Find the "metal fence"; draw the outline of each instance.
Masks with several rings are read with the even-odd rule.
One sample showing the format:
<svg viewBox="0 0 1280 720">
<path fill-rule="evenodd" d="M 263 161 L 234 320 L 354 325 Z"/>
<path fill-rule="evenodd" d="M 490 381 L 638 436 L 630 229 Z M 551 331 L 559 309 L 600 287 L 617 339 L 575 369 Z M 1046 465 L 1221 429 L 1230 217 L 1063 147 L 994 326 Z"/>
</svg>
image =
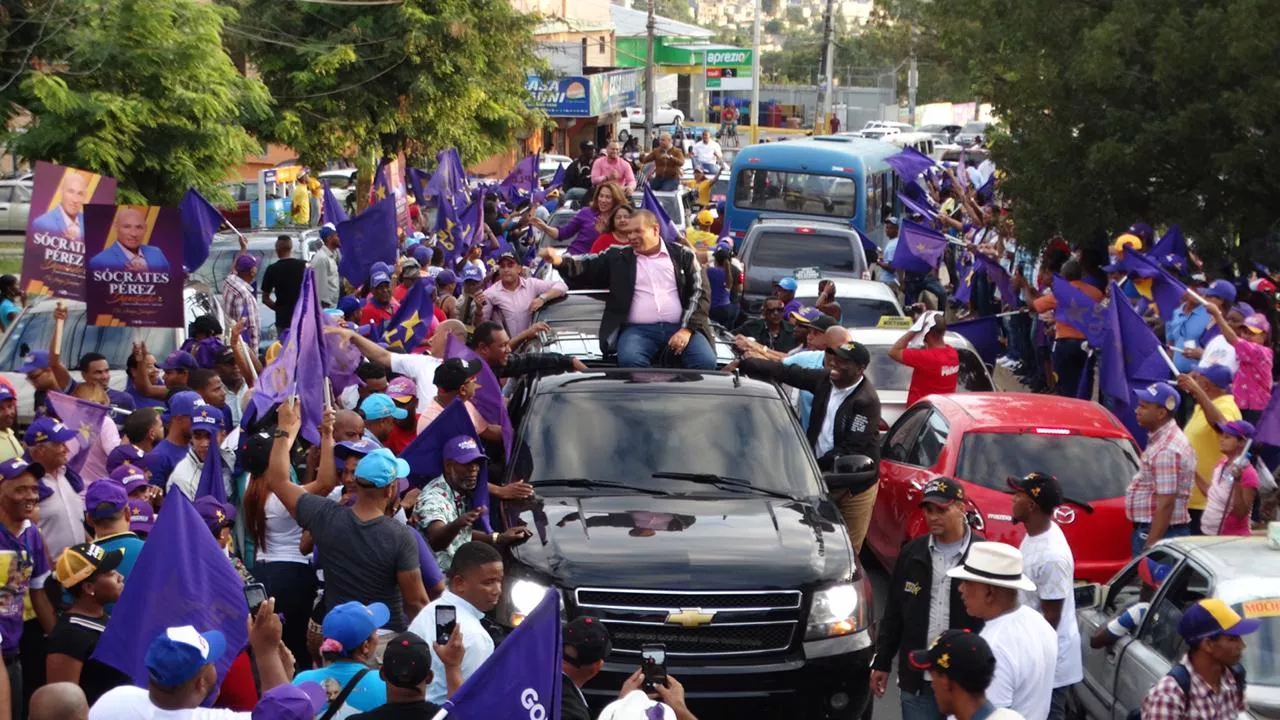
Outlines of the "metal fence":
<svg viewBox="0 0 1280 720">
<path fill-rule="evenodd" d="M 837 109 L 843 105 L 842 129 L 860 129 L 868 120 L 896 120 L 898 116 L 896 94 L 892 74 L 887 74 L 888 84 L 878 87 L 839 87 L 833 95 L 832 103 L 838 117 L 842 114 Z M 761 102 L 764 107 L 771 101 L 779 105 L 805 110 L 801 120 L 802 125 L 811 125 L 818 109 L 818 88 L 810 86 L 782 85 L 764 85 L 761 89 Z"/>
</svg>

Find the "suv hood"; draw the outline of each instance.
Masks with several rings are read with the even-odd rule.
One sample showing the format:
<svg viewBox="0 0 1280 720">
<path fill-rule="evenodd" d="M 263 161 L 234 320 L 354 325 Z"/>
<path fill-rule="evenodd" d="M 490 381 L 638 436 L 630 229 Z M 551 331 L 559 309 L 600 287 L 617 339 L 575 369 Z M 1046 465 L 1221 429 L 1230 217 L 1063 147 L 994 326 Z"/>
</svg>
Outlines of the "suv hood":
<svg viewBox="0 0 1280 720">
<path fill-rule="evenodd" d="M 507 503 L 508 510 L 530 529 L 534 536 L 513 551 L 516 559 L 530 569 L 548 575 L 558 586 L 573 588 L 590 585 L 656 589 L 712 588 L 717 589 L 800 588 L 822 581 L 836 581 L 852 575 L 852 556 L 846 531 L 832 505 L 820 517 L 818 507 L 806 503 L 759 497 L 725 497 L 674 498 L 629 494 L 548 497 L 520 507 Z"/>
</svg>

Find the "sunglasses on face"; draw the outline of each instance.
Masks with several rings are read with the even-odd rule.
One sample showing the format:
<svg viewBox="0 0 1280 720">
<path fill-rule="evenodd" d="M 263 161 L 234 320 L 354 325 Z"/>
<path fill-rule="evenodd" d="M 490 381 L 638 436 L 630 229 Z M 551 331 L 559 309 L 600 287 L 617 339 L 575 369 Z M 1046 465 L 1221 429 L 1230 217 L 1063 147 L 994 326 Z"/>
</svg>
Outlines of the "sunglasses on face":
<svg viewBox="0 0 1280 720">
<path fill-rule="evenodd" d="M 783 308 L 779 307 L 766 307 L 763 312 L 769 313 L 782 312 Z"/>
</svg>

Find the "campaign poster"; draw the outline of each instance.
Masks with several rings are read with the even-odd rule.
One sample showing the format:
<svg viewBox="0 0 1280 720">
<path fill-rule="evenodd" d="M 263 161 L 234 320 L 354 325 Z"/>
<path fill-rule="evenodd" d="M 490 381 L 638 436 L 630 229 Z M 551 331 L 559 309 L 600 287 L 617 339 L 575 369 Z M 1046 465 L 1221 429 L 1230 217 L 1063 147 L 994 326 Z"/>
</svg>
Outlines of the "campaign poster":
<svg viewBox="0 0 1280 720">
<path fill-rule="evenodd" d="M 392 194 L 395 199 L 397 225 L 403 233 L 405 238 L 411 237 L 416 230 L 412 225 L 409 209 L 408 197 L 403 168 L 405 167 L 404 162 L 399 157 L 389 158 L 385 168 L 386 177 Z"/>
<path fill-rule="evenodd" d="M 86 249 L 87 261 L 86 300 L 89 325 L 112 327 L 181 327 L 183 323 L 183 234 L 179 208 L 130 205 L 88 205 L 85 210 L 87 232 Z"/>
<path fill-rule="evenodd" d="M 29 294 L 50 295 L 78 300 L 85 300 L 85 269 L 86 247 L 84 209 L 88 203 L 114 204 L 116 197 L 117 182 L 113 178 L 41 161 L 36 163 L 22 270 L 23 287 Z"/>
</svg>

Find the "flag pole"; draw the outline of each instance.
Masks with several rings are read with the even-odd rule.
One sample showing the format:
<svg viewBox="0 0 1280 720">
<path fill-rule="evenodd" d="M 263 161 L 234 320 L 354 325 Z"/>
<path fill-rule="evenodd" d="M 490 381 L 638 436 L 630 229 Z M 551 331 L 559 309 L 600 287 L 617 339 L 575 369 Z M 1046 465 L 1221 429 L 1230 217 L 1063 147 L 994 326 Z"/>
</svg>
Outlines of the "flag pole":
<svg viewBox="0 0 1280 720">
<path fill-rule="evenodd" d="M 62 345 L 65 320 L 59 316 L 55 321 L 54 333 L 52 339 L 51 350 L 54 355 L 61 356 Z M 61 299 L 56 302 L 56 309 L 60 312 L 65 310 L 65 304 Z"/>
<path fill-rule="evenodd" d="M 334 407 L 333 398 L 332 385 L 330 380 L 327 376 L 323 382 L 323 388 L 324 406 L 325 410 L 330 410 Z"/>
<path fill-rule="evenodd" d="M 254 365 L 252 356 L 250 352 L 243 342 L 238 344 L 253 383 L 256 386 L 258 379 L 258 374 Z"/>
<path fill-rule="evenodd" d="M 1168 354 L 1162 346 L 1157 346 L 1157 350 L 1160 355 L 1173 374 L 1176 379 L 1181 373 L 1173 362 Z"/>
</svg>

